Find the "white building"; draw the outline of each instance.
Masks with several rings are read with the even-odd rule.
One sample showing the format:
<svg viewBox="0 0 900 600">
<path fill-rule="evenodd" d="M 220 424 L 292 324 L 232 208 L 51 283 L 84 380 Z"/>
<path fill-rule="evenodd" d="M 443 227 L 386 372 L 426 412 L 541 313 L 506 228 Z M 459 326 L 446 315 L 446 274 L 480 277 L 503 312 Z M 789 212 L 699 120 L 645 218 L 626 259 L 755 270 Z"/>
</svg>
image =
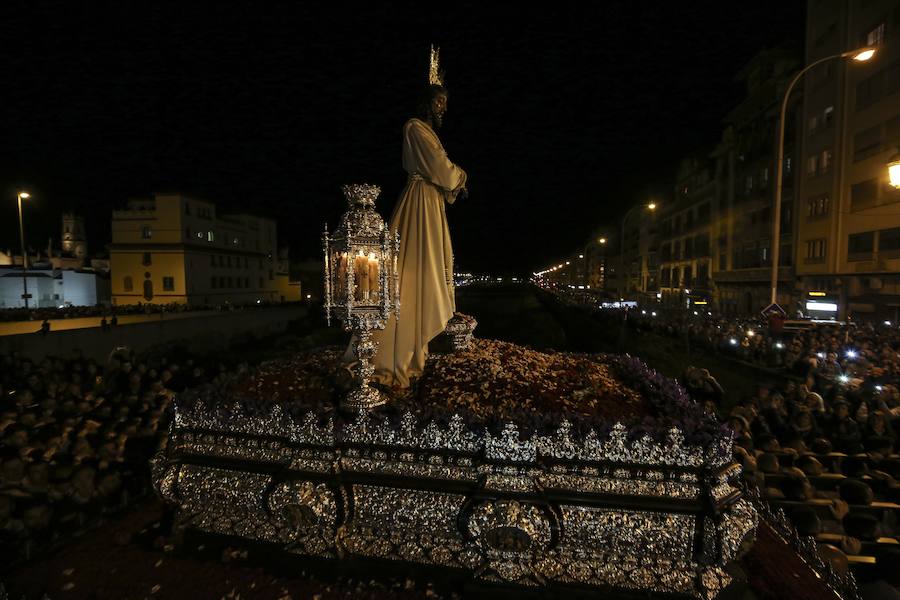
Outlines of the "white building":
<svg viewBox="0 0 900 600">
<path fill-rule="evenodd" d="M 31 308 L 48 308 L 64 306 L 94 306 L 100 304 L 109 304 L 110 294 L 110 285 L 109 278 L 96 272 L 67 270 L 58 270 L 40 266 L 28 269 L 25 283 L 30 297 L 27 305 Z M 21 268 L 0 267 L 0 309 L 9 308 L 25 308 L 25 302 L 23 298 L 24 288 Z"/>
</svg>

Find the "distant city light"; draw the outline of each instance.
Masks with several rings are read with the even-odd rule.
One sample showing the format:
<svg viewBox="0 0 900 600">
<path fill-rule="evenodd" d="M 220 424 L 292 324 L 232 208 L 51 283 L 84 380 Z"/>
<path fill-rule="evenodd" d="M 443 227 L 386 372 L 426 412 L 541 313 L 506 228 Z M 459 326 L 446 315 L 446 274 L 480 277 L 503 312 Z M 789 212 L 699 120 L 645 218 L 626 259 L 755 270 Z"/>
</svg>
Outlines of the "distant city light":
<svg viewBox="0 0 900 600">
<path fill-rule="evenodd" d="M 262 301 L 258 299 L 256 302 L 258 304 L 262 303 L 260 302 Z"/>
<path fill-rule="evenodd" d="M 781 342 L 776 342 L 775 347 L 779 349 L 783 349 L 784 348 L 784 344 Z"/>
<path fill-rule="evenodd" d="M 752 337 L 756 334 L 755 333 L 752 329 L 748 329 L 746 333 L 746 334 L 748 337 Z"/>
<path fill-rule="evenodd" d="M 653 317 L 657 316 L 657 314 L 654 310 L 651 314 L 651 316 L 655 316 Z"/>
<path fill-rule="evenodd" d="M 880 392 L 883 391 L 883 386 L 881 385 L 877 385 L 876 384 L 875 389 Z"/>
<path fill-rule="evenodd" d="M 647 314 L 647 311 L 646 310 L 642 310 L 642 314 L 645 315 Z"/>
<path fill-rule="evenodd" d="M 846 352 L 846 356 L 849 358 L 856 358 L 858 354 L 855 350 L 849 349 Z"/>
<path fill-rule="evenodd" d="M 821 352 L 816 353 L 816 355 L 818 358 L 823 359 L 825 358 L 825 353 Z"/>
<path fill-rule="evenodd" d="M 844 374 L 842 374 L 839 376 L 839 380 L 843 383 L 847 383 L 850 381 L 850 377 Z"/>
<path fill-rule="evenodd" d="M 579 254 L 578 257 L 579 259 L 583 259 L 584 257 L 584 255 L 583 254 Z"/>
<path fill-rule="evenodd" d="M 698 311 L 693 311 L 693 313 L 696 317 L 698 315 Z"/>
<path fill-rule="evenodd" d="M 734 338 L 732 338 L 731 337 L 730 342 L 732 345 L 736 345 L 738 344 L 738 340 Z"/>
<path fill-rule="evenodd" d="M 892 322 L 890 321 L 884 321 L 884 325 L 889 326 L 893 325 L 892 324 Z"/>
</svg>

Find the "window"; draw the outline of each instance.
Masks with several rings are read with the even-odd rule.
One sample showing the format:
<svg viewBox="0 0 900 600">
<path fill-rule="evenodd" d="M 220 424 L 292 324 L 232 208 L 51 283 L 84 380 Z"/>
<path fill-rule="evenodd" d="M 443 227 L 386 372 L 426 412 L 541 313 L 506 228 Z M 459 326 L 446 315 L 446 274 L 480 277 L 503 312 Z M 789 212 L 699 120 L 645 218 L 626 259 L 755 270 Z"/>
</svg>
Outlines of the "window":
<svg viewBox="0 0 900 600">
<path fill-rule="evenodd" d="M 900 145 L 900 114 L 887 121 L 885 124 L 886 143 L 893 145 Z"/>
<path fill-rule="evenodd" d="M 228 288 L 232 288 L 233 286 L 233 281 L 231 276 L 227 277 L 227 286 Z"/>
<path fill-rule="evenodd" d="M 660 280 L 660 284 L 665 287 L 669 287 L 671 279 L 671 273 L 669 268 L 665 268 L 661 270 Z"/>
<path fill-rule="evenodd" d="M 814 115 L 809 118 L 809 120 L 808 129 L 811 134 L 813 132 L 817 129 L 818 125 L 818 116 Z"/>
<path fill-rule="evenodd" d="M 827 240 L 823 238 L 821 239 L 810 240 L 806 242 L 806 262 L 809 263 L 824 262 L 827 250 Z"/>
<path fill-rule="evenodd" d="M 823 112 L 822 122 L 823 126 L 829 126 L 832 124 L 834 116 L 834 106 L 832 105 L 825 108 Z"/>
<path fill-rule="evenodd" d="M 830 199 L 827 194 L 823 194 L 814 197 L 807 200 L 807 211 L 806 215 L 808 219 L 815 219 L 827 215 L 830 207 Z"/>
<path fill-rule="evenodd" d="M 678 267 L 674 267 L 672 270 L 672 274 L 671 287 L 679 287 L 680 283 L 680 271 Z"/>
<path fill-rule="evenodd" d="M 226 286 L 226 279 L 224 276 L 220 276 L 219 279 L 219 288 L 220 288 L 224 289 Z"/>
<path fill-rule="evenodd" d="M 147 252 L 144 252 L 142 258 L 142 265 L 144 266 L 148 266 L 152 265 L 152 258 L 151 253 Z"/>
<path fill-rule="evenodd" d="M 823 150 L 820 156 L 819 165 L 819 172 L 823 174 L 828 172 L 831 165 L 832 152 L 829 150 Z"/>
<path fill-rule="evenodd" d="M 769 179 L 769 167 L 764 167 L 761 173 L 760 180 L 760 186 L 764 187 L 768 185 Z"/>
<path fill-rule="evenodd" d="M 807 175 L 815 175 L 818 170 L 818 155 L 814 155 L 807 158 Z"/>
<path fill-rule="evenodd" d="M 211 266 L 215 267 L 216 265 L 217 267 L 216 256 L 217 255 L 212 255 L 210 256 L 211 260 Z"/>
<path fill-rule="evenodd" d="M 142 238 L 145 239 L 150 239 L 152 236 L 152 228 L 149 226 L 143 226 L 142 229 Z"/>
<path fill-rule="evenodd" d="M 190 207 L 189 203 L 187 202 L 186 201 L 184 206 L 185 208 L 185 213 L 186 215 L 190 215 L 191 214 Z"/>
<path fill-rule="evenodd" d="M 880 70 L 873 75 L 860 82 L 856 88 L 856 102 L 855 109 L 859 110 L 877 101 L 883 96 L 884 90 L 884 70 Z"/>
<path fill-rule="evenodd" d="M 259 288 L 264 288 L 264 282 L 263 278 L 259 278 Z"/>
<path fill-rule="evenodd" d="M 214 242 L 215 240 L 214 232 L 212 230 L 208 230 L 210 231 L 207 231 L 207 241 L 210 242 Z"/>
<path fill-rule="evenodd" d="M 192 232 L 190 227 L 186 227 L 185 232 L 185 237 L 189 239 L 191 238 Z"/>
<path fill-rule="evenodd" d="M 874 230 L 869 232 L 859 233 L 848 236 L 848 260 L 864 260 L 870 258 L 874 250 L 875 236 Z"/>
<path fill-rule="evenodd" d="M 212 289 L 216 289 L 217 287 L 217 278 L 215 277 L 211 277 L 211 287 Z"/>
<path fill-rule="evenodd" d="M 887 253 L 893 255 L 900 255 L 900 228 L 880 230 L 879 235 L 878 248 L 880 253 Z"/>
<path fill-rule="evenodd" d="M 226 258 L 226 264 L 229 269 L 232 265 L 231 264 L 231 257 L 229 256 L 227 257 Z"/>
<path fill-rule="evenodd" d="M 786 157 L 784 160 L 784 174 L 788 176 L 791 172 L 792 168 L 792 161 L 791 157 Z"/>
<path fill-rule="evenodd" d="M 163 276 L 163 291 L 174 291 L 175 287 L 174 282 L 174 277 L 167 277 Z"/>
<path fill-rule="evenodd" d="M 858 161 L 869 157 L 877 153 L 881 150 L 881 126 L 877 125 L 861 131 L 854 135 L 853 160 Z"/>
<path fill-rule="evenodd" d="M 851 211 L 861 210 L 875 205 L 878 191 L 878 182 L 877 177 L 857 183 L 851 186 Z"/>
<path fill-rule="evenodd" d="M 687 287 L 691 286 L 693 283 L 693 270 L 691 265 L 684 267 L 684 276 L 683 274 L 684 282 L 684 286 Z"/>
<path fill-rule="evenodd" d="M 123 288 L 125 292 L 133 292 L 133 280 L 131 276 L 125 276 L 123 280 Z"/>
<path fill-rule="evenodd" d="M 269 281 L 274 280 L 273 270 L 271 269 L 270 268 L 268 273 L 269 277 Z"/>
<path fill-rule="evenodd" d="M 885 34 L 885 23 L 881 23 L 867 33 L 865 45 L 868 46 L 876 46 L 880 45 L 884 42 Z"/>
<path fill-rule="evenodd" d="M 249 288 L 250 286 L 249 277 L 245 277 L 244 280 L 244 288 Z"/>
</svg>

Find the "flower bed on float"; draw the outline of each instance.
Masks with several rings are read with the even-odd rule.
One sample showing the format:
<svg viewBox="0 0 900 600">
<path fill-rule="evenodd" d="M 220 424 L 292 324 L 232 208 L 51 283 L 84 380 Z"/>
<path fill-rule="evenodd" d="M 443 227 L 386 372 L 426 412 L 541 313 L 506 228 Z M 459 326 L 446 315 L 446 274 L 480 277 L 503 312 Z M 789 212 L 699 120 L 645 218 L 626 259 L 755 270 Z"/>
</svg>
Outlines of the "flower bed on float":
<svg viewBox="0 0 900 600">
<path fill-rule="evenodd" d="M 723 568 L 736 555 L 741 541 L 755 528 L 756 514 L 734 484 L 741 469 L 731 461 L 731 433 L 689 399 L 682 388 L 632 357 L 538 352 L 508 343 L 474 339 L 466 351 L 432 357 L 419 381 L 381 408 L 351 416 L 334 410 L 341 396 L 335 385 L 341 350 L 326 349 L 263 365 L 250 376 L 178 398 L 168 449 L 155 459 L 155 483 L 161 496 L 176 507 L 180 527 L 271 542 L 300 555 L 364 560 L 383 559 L 460 570 L 485 581 L 526 586 L 567 586 L 646 591 L 710 598 L 730 581 Z"/>
</svg>

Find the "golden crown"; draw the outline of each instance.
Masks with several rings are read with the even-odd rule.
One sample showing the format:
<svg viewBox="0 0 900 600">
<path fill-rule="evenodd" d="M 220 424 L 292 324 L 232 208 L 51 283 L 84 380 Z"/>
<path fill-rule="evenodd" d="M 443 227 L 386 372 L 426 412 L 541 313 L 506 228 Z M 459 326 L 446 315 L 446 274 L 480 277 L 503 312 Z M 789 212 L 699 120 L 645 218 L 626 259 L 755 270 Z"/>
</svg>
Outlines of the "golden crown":
<svg viewBox="0 0 900 600">
<path fill-rule="evenodd" d="M 440 71 L 439 56 L 440 49 L 435 49 L 433 45 L 431 47 L 429 73 L 429 84 L 443 86 L 444 73 Z"/>
</svg>

